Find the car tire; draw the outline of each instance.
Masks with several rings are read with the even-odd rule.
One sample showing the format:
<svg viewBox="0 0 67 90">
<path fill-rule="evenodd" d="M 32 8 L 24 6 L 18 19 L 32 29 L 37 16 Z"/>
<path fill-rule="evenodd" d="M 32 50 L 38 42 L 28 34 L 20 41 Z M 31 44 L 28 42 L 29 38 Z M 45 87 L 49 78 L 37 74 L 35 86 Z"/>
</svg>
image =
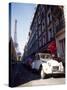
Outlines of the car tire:
<svg viewBox="0 0 67 90">
<path fill-rule="evenodd" d="M 43 67 L 40 67 L 40 71 L 39 69 L 41 79 L 44 79 L 46 77 L 46 73 L 44 73 Z"/>
</svg>

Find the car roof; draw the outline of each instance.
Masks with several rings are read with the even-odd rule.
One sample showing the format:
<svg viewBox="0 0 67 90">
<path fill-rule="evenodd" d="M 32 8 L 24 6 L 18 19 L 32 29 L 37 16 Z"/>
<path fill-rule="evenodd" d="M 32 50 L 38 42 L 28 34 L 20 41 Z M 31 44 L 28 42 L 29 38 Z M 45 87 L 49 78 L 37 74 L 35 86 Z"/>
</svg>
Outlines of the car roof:
<svg viewBox="0 0 67 90">
<path fill-rule="evenodd" d="M 52 55 L 49 53 L 36 53 L 36 55 Z"/>
</svg>

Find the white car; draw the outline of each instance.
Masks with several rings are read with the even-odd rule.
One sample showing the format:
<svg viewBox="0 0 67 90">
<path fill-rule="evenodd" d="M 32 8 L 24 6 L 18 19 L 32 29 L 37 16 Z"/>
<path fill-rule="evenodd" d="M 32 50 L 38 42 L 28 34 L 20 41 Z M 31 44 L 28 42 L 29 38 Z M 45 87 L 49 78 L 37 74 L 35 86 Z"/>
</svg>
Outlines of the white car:
<svg viewBox="0 0 67 90">
<path fill-rule="evenodd" d="M 37 53 L 39 54 L 36 54 L 36 59 L 33 61 L 32 65 L 32 69 L 35 70 L 39 71 L 40 73 L 40 75 L 42 79 L 46 77 L 47 74 L 57 74 L 61 73 L 59 74 L 64 73 L 64 68 L 62 62 L 59 62 L 55 60 L 53 60 L 50 54 L 41 53 Z"/>
</svg>

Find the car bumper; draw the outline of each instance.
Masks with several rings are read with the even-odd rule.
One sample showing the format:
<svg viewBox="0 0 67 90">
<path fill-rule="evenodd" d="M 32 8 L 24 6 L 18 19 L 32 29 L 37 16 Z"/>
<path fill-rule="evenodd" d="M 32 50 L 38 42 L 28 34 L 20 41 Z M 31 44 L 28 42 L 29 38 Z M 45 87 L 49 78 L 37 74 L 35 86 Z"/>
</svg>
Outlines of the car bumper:
<svg viewBox="0 0 67 90">
<path fill-rule="evenodd" d="M 46 74 L 64 74 L 64 71 L 59 71 L 51 72 L 53 71 L 49 72 L 46 72 Z"/>
<path fill-rule="evenodd" d="M 63 72 L 51 72 L 53 73 L 48 73 L 45 75 L 50 76 L 54 76 L 65 77 L 65 73 Z"/>
</svg>

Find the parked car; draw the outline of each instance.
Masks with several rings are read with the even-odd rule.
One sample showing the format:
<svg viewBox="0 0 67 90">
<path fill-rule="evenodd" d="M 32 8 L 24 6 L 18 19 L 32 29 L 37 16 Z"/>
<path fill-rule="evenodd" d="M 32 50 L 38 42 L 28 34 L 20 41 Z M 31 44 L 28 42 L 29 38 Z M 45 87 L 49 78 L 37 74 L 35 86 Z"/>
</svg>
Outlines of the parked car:
<svg viewBox="0 0 67 90">
<path fill-rule="evenodd" d="M 53 59 L 52 60 L 51 54 L 45 53 L 38 53 L 34 56 L 36 57 L 34 61 L 33 62 L 31 68 L 32 66 L 32 70 L 36 70 L 40 72 L 40 75 L 42 79 L 46 77 L 46 75 L 51 74 L 63 74 L 64 72 L 64 68 L 62 62 L 59 62 Z"/>
</svg>

